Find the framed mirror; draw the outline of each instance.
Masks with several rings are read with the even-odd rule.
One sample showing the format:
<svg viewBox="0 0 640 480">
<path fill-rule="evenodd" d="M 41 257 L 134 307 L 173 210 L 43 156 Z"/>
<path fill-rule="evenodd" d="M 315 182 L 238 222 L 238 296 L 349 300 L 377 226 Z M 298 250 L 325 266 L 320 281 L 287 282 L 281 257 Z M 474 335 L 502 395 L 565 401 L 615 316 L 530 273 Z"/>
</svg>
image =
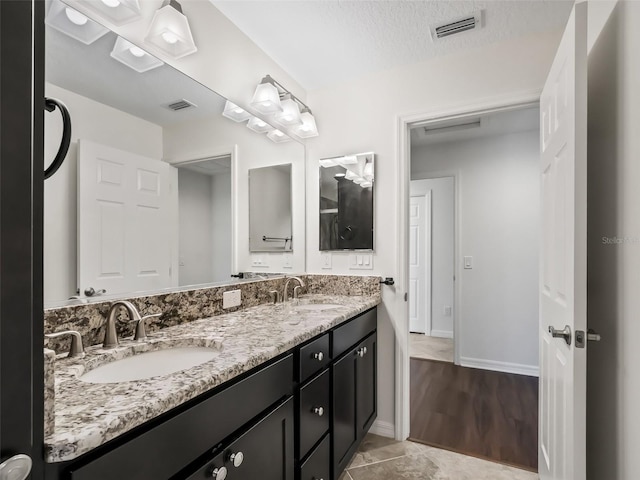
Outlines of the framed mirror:
<svg viewBox="0 0 640 480">
<path fill-rule="evenodd" d="M 249 218 L 248 169 L 286 163 L 293 165 L 295 182 L 304 185 L 304 146 L 294 141 L 278 144 L 246 127 L 246 123 L 223 118 L 226 100 L 208 88 L 129 43 L 110 31 L 88 45 L 46 26 L 45 94 L 64 103 L 70 112 L 72 126 L 71 145 L 61 168 L 45 182 L 44 259 L 44 299 L 46 307 L 63 306 L 74 296 L 74 302 L 129 297 L 134 294 L 167 291 L 231 282 L 230 274 L 249 270 L 248 226 Z M 50 162 L 58 148 L 63 124 L 58 113 L 45 114 L 45 163 Z M 149 56 L 145 65 L 153 68 L 134 68 L 113 56 L 124 53 L 126 57 Z M 293 215 L 304 215 L 304 190 L 294 192 L 303 209 Z M 297 249 L 294 266 L 304 265 L 304 249 Z M 274 259 L 272 271 L 283 271 Z"/>
<path fill-rule="evenodd" d="M 251 252 L 283 252 L 293 251 L 292 224 L 292 164 L 285 164 L 253 169 L 249 170 L 249 244 Z"/>
<path fill-rule="evenodd" d="M 374 250 L 373 237 L 373 203 L 375 172 L 374 167 L 374 152 L 356 154 L 320 159 L 320 243 L 319 247 L 321 251 L 342 250 L 366 250 L 370 251 Z"/>
</svg>

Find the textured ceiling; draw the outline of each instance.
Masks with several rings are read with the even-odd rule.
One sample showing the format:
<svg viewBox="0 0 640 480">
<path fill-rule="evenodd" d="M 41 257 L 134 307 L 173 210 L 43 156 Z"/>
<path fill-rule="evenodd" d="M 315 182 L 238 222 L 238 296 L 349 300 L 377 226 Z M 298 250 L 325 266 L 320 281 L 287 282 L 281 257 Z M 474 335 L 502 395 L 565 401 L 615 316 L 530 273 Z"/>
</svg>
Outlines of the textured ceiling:
<svg viewBox="0 0 640 480">
<path fill-rule="evenodd" d="M 444 143 L 457 142 L 506 134 L 530 131 L 539 129 L 539 107 L 528 108 L 488 114 L 478 117 L 455 121 L 432 123 L 426 127 L 433 130 L 426 131 L 424 126 L 415 127 L 411 131 L 411 146 L 414 148 Z M 468 124 L 476 122 L 476 125 L 471 125 L 467 128 L 440 128 L 461 124 Z M 476 126 L 478 121 L 480 125 Z"/>
<path fill-rule="evenodd" d="M 376 71 L 388 69 L 395 66 L 419 62 L 434 57 L 523 35 L 559 29 L 565 25 L 574 0 L 510 0 L 480 1 L 458 0 L 377 0 L 332 0 L 328 1 L 308 0 L 283 1 L 261 0 L 209 0 L 305 88 L 311 90 Z M 482 28 L 434 41 L 431 37 L 430 27 L 479 10 L 483 12 Z"/>
</svg>

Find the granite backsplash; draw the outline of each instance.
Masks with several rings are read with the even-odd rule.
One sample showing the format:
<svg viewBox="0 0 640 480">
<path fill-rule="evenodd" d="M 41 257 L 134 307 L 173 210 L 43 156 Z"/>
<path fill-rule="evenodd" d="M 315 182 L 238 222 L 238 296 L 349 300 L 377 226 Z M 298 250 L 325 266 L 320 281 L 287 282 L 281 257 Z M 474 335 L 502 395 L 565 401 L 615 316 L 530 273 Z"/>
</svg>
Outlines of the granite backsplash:
<svg viewBox="0 0 640 480">
<path fill-rule="evenodd" d="M 282 291 L 286 279 L 281 277 L 219 286 L 127 298 L 137 307 L 142 316 L 157 313 L 162 315 L 147 320 L 147 331 L 152 332 L 164 328 L 270 302 L 270 290 Z M 44 313 L 44 326 L 45 334 L 67 330 L 76 330 L 82 335 L 84 347 L 102 343 L 104 336 L 104 325 L 112 300 L 108 301 L 46 309 Z M 380 276 L 319 275 L 301 275 L 307 286 L 303 293 L 357 296 L 380 295 Z M 225 291 L 241 289 L 242 306 L 227 309 L 222 309 L 222 298 Z M 66 338 L 45 339 L 45 347 L 60 353 L 68 351 L 70 339 Z M 121 316 L 116 325 L 119 338 L 133 335 L 135 324 L 128 322 L 127 316 Z"/>
</svg>

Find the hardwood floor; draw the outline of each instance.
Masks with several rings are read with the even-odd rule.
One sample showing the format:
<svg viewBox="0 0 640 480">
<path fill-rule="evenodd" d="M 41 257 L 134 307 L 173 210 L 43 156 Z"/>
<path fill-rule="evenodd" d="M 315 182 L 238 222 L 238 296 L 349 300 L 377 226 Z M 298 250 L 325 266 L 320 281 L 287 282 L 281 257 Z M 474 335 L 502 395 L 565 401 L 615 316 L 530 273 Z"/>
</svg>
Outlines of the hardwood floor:
<svg viewBox="0 0 640 480">
<path fill-rule="evenodd" d="M 460 367 L 450 363 L 411 358 L 411 408 L 410 439 L 463 453 L 493 460 L 531 470 L 537 471 L 538 379 L 533 377 Z"/>
</svg>

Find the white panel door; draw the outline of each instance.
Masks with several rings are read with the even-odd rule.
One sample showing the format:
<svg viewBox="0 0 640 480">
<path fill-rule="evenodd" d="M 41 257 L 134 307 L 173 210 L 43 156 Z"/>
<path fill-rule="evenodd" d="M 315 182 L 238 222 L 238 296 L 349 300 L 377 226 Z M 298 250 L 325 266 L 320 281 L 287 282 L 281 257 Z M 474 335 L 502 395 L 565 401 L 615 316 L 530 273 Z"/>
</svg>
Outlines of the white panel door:
<svg viewBox="0 0 640 480">
<path fill-rule="evenodd" d="M 539 471 L 541 479 L 585 480 L 586 476 L 585 456 L 586 388 L 586 350 L 575 346 L 575 330 L 586 331 L 586 186 L 587 179 L 586 144 L 586 9 L 586 1 L 574 7 L 540 98 L 541 132 L 541 176 L 542 226 L 540 276 L 540 382 L 539 405 Z M 571 333 L 568 345 L 562 337 L 552 336 L 549 329 L 563 330 L 566 326 Z"/>
<path fill-rule="evenodd" d="M 424 196 L 410 196 L 410 211 L 409 215 L 410 223 L 409 235 L 410 239 L 409 260 L 409 295 L 410 331 L 417 333 L 430 334 L 431 292 L 431 271 L 430 266 L 431 244 L 431 191 Z"/>
<path fill-rule="evenodd" d="M 115 294 L 171 287 L 171 246 L 172 238 L 171 203 L 175 197 L 170 190 L 170 167 L 167 163 L 80 139 L 78 151 L 78 285 L 81 296 L 86 288 L 105 289 L 108 294 Z"/>
</svg>

